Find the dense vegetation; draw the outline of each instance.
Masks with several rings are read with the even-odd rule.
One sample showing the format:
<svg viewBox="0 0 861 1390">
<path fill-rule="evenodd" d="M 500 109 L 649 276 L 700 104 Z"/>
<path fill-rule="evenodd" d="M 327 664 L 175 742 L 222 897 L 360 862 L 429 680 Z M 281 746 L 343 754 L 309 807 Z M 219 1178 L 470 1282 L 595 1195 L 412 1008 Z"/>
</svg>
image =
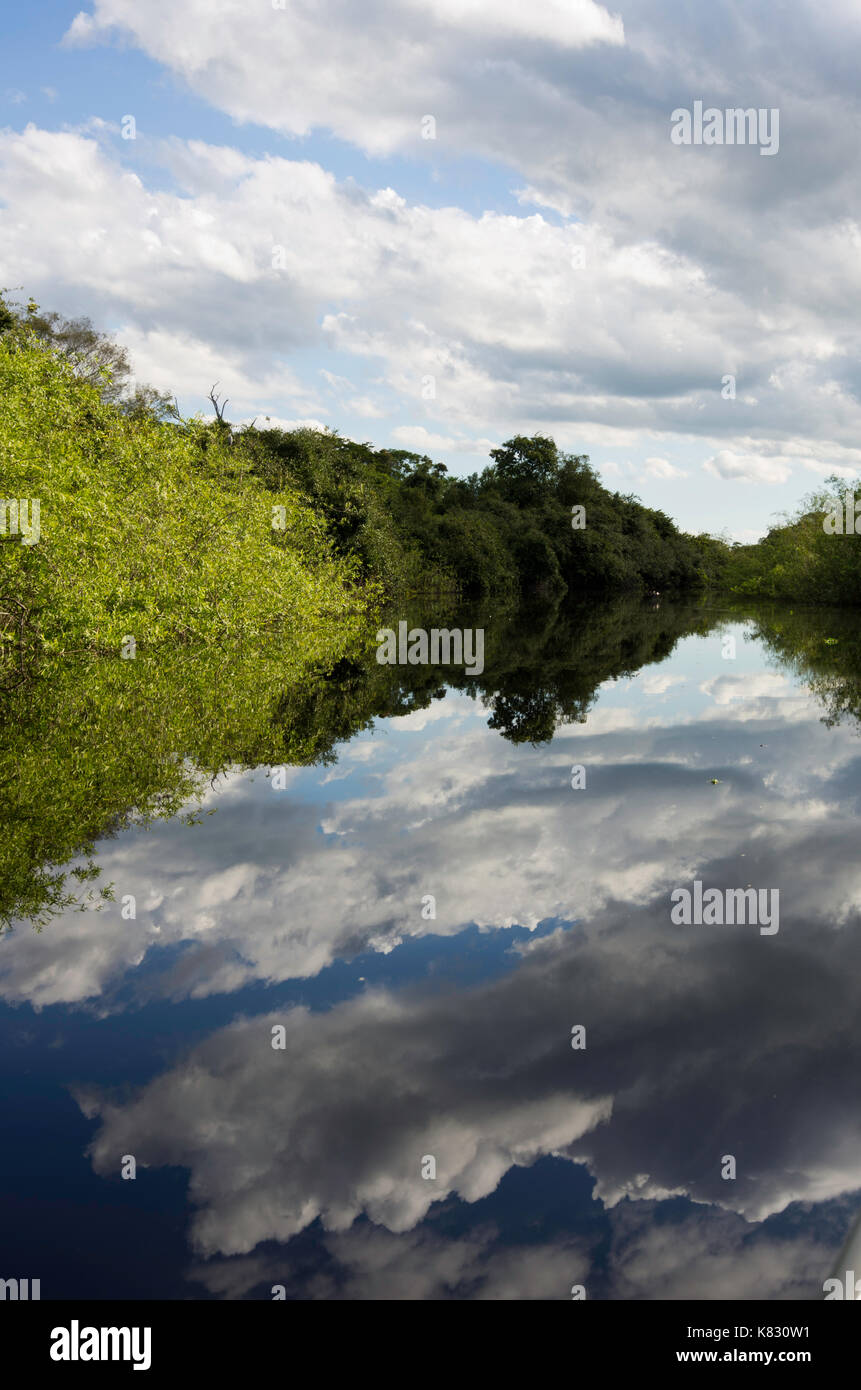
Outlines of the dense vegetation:
<svg viewBox="0 0 861 1390">
<path fill-rule="evenodd" d="M 240 435 L 240 446 L 252 458 L 255 472 L 270 486 L 298 485 L 326 518 L 340 551 L 359 556 L 365 573 L 380 579 L 388 593 L 455 591 L 465 597 L 524 594 L 529 592 L 585 594 L 680 590 L 717 582 L 727 547 L 708 536 L 688 537 L 663 512 L 643 506 L 636 498 L 612 493 L 602 486 L 586 456 L 563 453 L 549 437 L 518 435 L 491 451 L 491 465 L 464 479 L 449 477 L 444 465 L 405 450 L 379 449 L 313 430 L 254 430 Z"/>
<path fill-rule="evenodd" d="M 50 651 L 116 651 L 129 635 L 142 647 L 165 641 L 262 640 L 278 635 L 290 648 L 316 659 L 324 646 L 348 638 L 379 597 L 429 593 L 514 598 L 527 593 L 584 595 L 679 590 L 717 581 L 727 548 L 708 536 L 685 537 L 665 514 L 603 488 L 585 456 L 562 453 L 550 438 L 517 436 L 493 451 L 484 472 L 458 480 L 427 456 L 352 442 L 326 430 L 231 429 L 215 396 L 216 420 L 182 419 L 168 396 L 145 387 L 129 390 L 129 365 L 124 351 L 88 323 L 0 302 L 0 499 L 38 499 L 40 536 L 31 546 L 13 534 L 0 535 L 0 633 L 36 638 Z"/>
<path fill-rule="evenodd" d="M 855 501 L 851 484 L 832 476 L 821 490 L 806 498 L 795 515 L 776 526 L 756 545 L 733 547 L 725 576 L 726 586 L 738 594 L 777 598 L 790 598 L 812 604 L 855 605 L 861 602 L 861 515 L 857 519 L 858 532 L 855 531 Z"/>
<path fill-rule="evenodd" d="M 29 326 L 13 326 L 0 336 L 0 499 L 17 499 L 18 523 L 6 507 L 0 544 L 0 631 L 25 643 L 37 639 L 43 651 L 133 651 L 126 638 L 143 647 L 163 642 L 279 639 L 289 660 L 336 654 L 364 619 L 371 590 L 360 582 L 358 560 L 335 551 L 320 517 L 292 487 L 269 488 L 255 476 L 246 452 L 232 449 L 224 431 L 194 420 L 167 425 L 149 408 L 124 410 L 105 398 L 74 359 L 46 344 Z M 29 543 L 21 518 L 21 500 L 39 505 L 36 543 Z"/>
<path fill-rule="evenodd" d="M 840 534 L 823 524 L 832 511 L 855 502 L 847 484 L 836 478 L 755 546 L 728 545 L 714 536 L 681 534 L 667 514 L 603 487 L 585 455 L 565 453 L 549 437 L 516 435 L 491 452 L 489 466 L 467 478 L 451 478 L 443 464 L 407 450 L 378 448 L 315 429 L 231 428 L 215 396 L 216 420 L 183 419 L 169 395 L 132 382 L 127 352 L 88 322 L 0 300 L 0 499 L 39 498 L 41 535 L 37 545 L 10 544 L 16 537 L 0 534 L 0 635 L 37 638 L 51 650 L 116 650 L 128 634 L 139 643 L 280 638 L 291 652 L 316 657 L 352 635 L 381 599 L 427 594 L 512 600 L 532 595 L 582 597 L 710 589 L 756 597 L 789 597 L 814 603 L 855 604 L 861 597 L 861 549 L 854 532 Z"/>
</svg>

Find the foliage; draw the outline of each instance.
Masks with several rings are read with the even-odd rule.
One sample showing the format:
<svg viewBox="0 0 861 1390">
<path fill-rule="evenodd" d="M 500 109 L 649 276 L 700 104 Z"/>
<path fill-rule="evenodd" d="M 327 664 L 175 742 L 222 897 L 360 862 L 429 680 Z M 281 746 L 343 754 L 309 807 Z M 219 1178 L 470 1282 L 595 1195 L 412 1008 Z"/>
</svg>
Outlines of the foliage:
<svg viewBox="0 0 861 1390">
<path fill-rule="evenodd" d="M 265 485 L 276 488 L 289 481 L 301 490 L 323 514 L 341 552 L 358 557 L 364 574 L 378 578 L 388 594 L 455 592 L 465 598 L 535 592 L 572 594 L 684 590 L 718 582 L 727 547 L 713 538 L 684 536 L 664 513 L 644 507 L 637 499 L 610 493 L 601 484 L 585 456 L 564 454 L 547 436 L 516 436 L 491 452 L 492 465 L 466 479 L 449 478 L 445 466 L 423 455 L 354 443 L 328 431 L 267 429 L 242 432 L 238 444 Z M 585 527 L 574 528 L 573 507 L 585 507 Z"/>
<path fill-rule="evenodd" d="M 856 605 L 861 599 L 861 535 L 844 530 L 847 503 L 850 517 L 854 517 L 854 496 L 850 482 L 835 476 L 828 479 L 822 489 L 805 498 L 796 514 L 774 527 L 755 545 L 734 547 L 725 576 L 728 587 L 736 593 L 770 598 L 791 597 L 811 603 Z M 836 511 L 841 519 L 841 532 L 835 532 L 829 519 Z"/>
<path fill-rule="evenodd" d="M 215 396 L 215 421 L 181 420 L 169 394 L 131 383 L 127 352 L 85 320 L 7 304 L 0 298 L 0 474 L 6 495 L 40 497 L 46 542 L 15 555 L 3 590 L 39 614 L 46 640 L 104 649 L 128 631 L 143 641 L 261 634 L 294 616 L 304 629 L 311 610 L 344 617 L 350 605 L 344 594 L 360 584 L 390 596 L 452 593 L 468 599 L 529 593 L 583 595 L 689 590 L 720 583 L 729 548 L 714 538 L 684 536 L 666 514 L 603 488 L 586 455 L 565 454 L 547 435 L 516 435 L 492 451 L 484 472 L 459 480 L 426 455 L 351 441 L 327 429 L 230 428 Z M 273 505 L 286 507 L 285 531 L 273 536 L 270 523 Z"/>
<path fill-rule="evenodd" d="M 277 633 L 284 646 L 313 660 L 350 640 L 373 594 L 373 586 L 359 587 L 359 561 L 350 554 L 337 555 L 322 520 L 292 486 L 267 489 L 219 429 L 196 420 L 170 425 L 146 410 L 124 412 L 102 398 L 99 388 L 79 374 L 69 359 L 46 346 L 32 330 L 23 326 L 0 336 L 0 492 L 7 498 L 38 499 L 40 536 L 37 545 L 7 535 L 0 546 L 0 595 L 25 606 L 29 627 L 37 631 L 46 651 L 88 650 L 117 653 L 127 635 L 141 648 L 165 641 L 257 640 Z"/>
</svg>

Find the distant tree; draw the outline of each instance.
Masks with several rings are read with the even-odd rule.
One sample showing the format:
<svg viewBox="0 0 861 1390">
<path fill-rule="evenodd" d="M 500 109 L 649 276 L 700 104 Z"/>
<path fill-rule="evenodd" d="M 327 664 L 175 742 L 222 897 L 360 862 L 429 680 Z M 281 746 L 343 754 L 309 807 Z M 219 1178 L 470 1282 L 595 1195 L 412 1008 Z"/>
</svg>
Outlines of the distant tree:
<svg viewBox="0 0 861 1390">
<path fill-rule="evenodd" d="M 87 317 L 67 318 L 56 312 L 41 312 L 40 306 L 31 299 L 26 307 L 6 302 L 0 295 L 0 335 L 18 323 L 28 328 L 53 351 L 69 361 L 76 376 L 97 389 L 103 401 L 115 404 L 123 414 L 133 419 L 150 418 L 158 420 L 180 419 L 175 397 L 148 385 L 134 383 L 127 349 L 94 327 Z"/>
<path fill-rule="evenodd" d="M 117 343 L 109 336 L 98 331 L 88 317 L 69 319 L 54 311 L 42 313 L 32 299 L 28 305 L 24 322 L 44 342 L 70 362 L 77 377 L 97 388 L 103 400 L 116 403 L 126 395 L 132 371 L 127 349 Z"/>
<path fill-rule="evenodd" d="M 46 370 L 56 366 L 51 357 L 65 357 L 79 383 L 96 388 L 92 397 L 128 425 L 158 425 L 177 420 L 180 428 L 163 430 L 163 437 L 184 434 L 194 443 L 194 466 L 232 485 L 249 475 L 268 491 L 300 494 L 312 508 L 339 561 L 349 561 L 357 578 L 374 582 L 382 593 L 540 594 L 544 603 L 554 594 L 668 591 L 723 583 L 731 551 L 721 539 L 684 536 L 665 512 L 644 506 L 636 496 L 608 492 L 585 455 L 564 453 L 549 436 L 516 434 L 491 451 L 491 465 L 467 478 L 456 478 L 428 455 L 346 439 L 327 427 L 278 430 L 266 416 L 260 426 L 232 427 L 216 382 L 208 394 L 216 419 L 180 421 L 176 402 L 167 393 L 134 382 L 126 349 L 95 329 L 89 319 L 42 312 L 32 300 L 24 308 L 3 298 L 7 291 L 0 286 L 0 344 L 12 333 Z M 861 568 L 852 545 L 833 545 L 815 514 L 764 540 L 754 553 L 732 559 L 731 588 L 766 593 L 813 591 L 827 601 L 861 592 Z M 318 539 L 310 527 L 298 547 L 310 562 Z"/>
<path fill-rule="evenodd" d="M 160 391 L 149 385 L 137 385 L 133 393 L 118 402 L 119 409 L 125 415 L 133 419 L 148 417 L 161 421 L 170 420 L 180 420 L 180 415 L 176 399 L 168 392 Z"/>
<path fill-rule="evenodd" d="M 588 455 L 578 455 L 562 453 L 559 456 L 559 469 L 556 484 L 556 494 L 560 503 L 566 507 L 579 502 L 584 502 L 602 489 L 597 476 L 591 466 Z"/>
<path fill-rule="evenodd" d="M 405 487 L 424 489 L 429 498 L 436 500 L 441 498 L 444 492 L 447 469 L 445 465 L 439 462 L 432 462 L 430 458 L 420 457 L 411 471 L 404 478 Z"/>
<path fill-rule="evenodd" d="M 507 441 L 501 446 L 489 452 L 494 461 L 496 477 L 503 495 L 520 507 L 533 505 L 555 485 L 559 464 L 557 446 L 552 438 L 540 435 L 529 436 L 517 435 Z"/>
</svg>

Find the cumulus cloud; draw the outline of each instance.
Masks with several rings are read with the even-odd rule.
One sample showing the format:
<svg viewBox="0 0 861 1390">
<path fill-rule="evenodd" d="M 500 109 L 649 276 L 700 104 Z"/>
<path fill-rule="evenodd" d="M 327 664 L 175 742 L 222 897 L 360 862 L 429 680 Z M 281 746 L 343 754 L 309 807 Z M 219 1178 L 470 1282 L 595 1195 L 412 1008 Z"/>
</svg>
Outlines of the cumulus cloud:
<svg viewBox="0 0 861 1390">
<path fill-rule="evenodd" d="M 239 121 L 263 123 L 289 135 L 302 135 L 320 125 L 374 153 L 389 153 L 421 138 L 421 116 L 437 110 L 443 139 L 446 120 L 462 140 L 462 92 L 467 78 L 488 90 L 488 74 L 519 54 L 528 74 L 530 50 L 536 49 L 546 63 L 561 50 L 570 55 L 625 45 L 623 21 L 593 0 L 542 0 L 525 10 L 516 0 L 371 0 L 359 11 L 347 0 L 331 0 L 326 9 L 266 6 L 250 10 L 238 0 L 228 0 L 214 10 L 205 0 L 186 0 L 179 8 L 164 0 L 153 0 L 145 22 L 129 0 L 98 0 L 92 11 L 77 14 L 65 38 L 68 45 L 83 44 L 122 36 L 177 73 L 197 92 Z M 374 103 L 366 101 L 369 87 L 376 92 Z M 283 72 L 291 72 L 291 82 L 284 87 Z"/>
<path fill-rule="evenodd" d="M 640 687 L 645 694 L 651 696 L 659 696 L 664 694 L 670 689 L 686 683 L 686 676 L 669 672 L 649 672 L 640 676 Z"/>
<path fill-rule="evenodd" d="M 759 482 L 778 484 L 786 482 L 792 470 L 790 461 L 786 459 L 750 454 L 738 454 L 730 450 L 721 450 L 703 463 L 703 468 L 708 472 L 723 479 L 748 483 Z"/>
<path fill-rule="evenodd" d="M 737 701 L 747 701 L 764 696 L 778 698 L 788 696 L 793 689 L 788 677 L 780 672 L 760 671 L 753 673 L 748 672 L 738 675 L 725 675 L 711 678 L 701 684 L 702 691 L 711 697 L 717 705 L 724 706 Z M 805 708 L 807 703 L 802 694 L 800 704 Z"/>
<path fill-rule="evenodd" d="M 645 460 L 644 472 L 647 477 L 668 479 L 687 476 L 686 471 L 678 468 L 665 459 L 658 457 L 650 457 Z"/>
<path fill-rule="evenodd" d="M 1 260 L 46 303 L 116 324 L 140 378 L 200 402 L 209 381 L 220 380 L 235 412 L 248 419 L 265 411 L 285 420 L 394 419 L 395 438 L 409 447 L 479 454 L 513 429 L 553 431 L 564 445 L 583 441 L 630 444 L 643 429 L 666 437 L 688 434 L 715 440 L 705 469 L 724 479 L 784 482 L 797 465 L 858 466 L 860 411 L 850 379 L 834 384 L 833 360 L 809 325 L 811 308 L 797 307 L 798 331 L 775 335 L 768 320 L 754 320 L 744 284 L 716 276 L 694 248 L 666 244 L 592 216 L 582 224 L 558 225 L 541 216 L 435 208 L 409 202 L 392 188 L 364 190 L 307 160 L 250 156 L 195 140 L 152 144 L 145 178 L 120 164 L 107 132 L 50 132 L 30 127 L 0 134 L 0 166 L 7 204 L 0 226 Z M 728 338 L 742 344 L 758 387 L 756 405 L 721 401 L 719 387 Z M 298 352 L 337 354 L 351 365 L 348 376 L 298 366 Z M 661 456 L 650 456 L 644 476 L 658 481 L 684 472 Z M 790 390 L 780 369 L 788 360 L 801 365 Z M 845 326 L 840 352 L 851 352 L 855 324 Z M 586 268 L 572 268 L 572 252 L 585 249 Z"/>
<path fill-rule="evenodd" d="M 268 1238 L 289 1239 L 319 1217 L 326 1230 L 347 1230 L 361 1213 L 394 1232 L 409 1230 L 425 1217 L 433 1202 L 454 1192 L 470 1203 L 492 1192 L 511 1164 L 528 1166 L 536 1157 L 565 1147 L 610 1114 L 610 1100 L 596 1096 L 578 1103 L 561 1085 L 558 1093 L 495 1095 L 483 1077 L 448 1098 L 442 1115 L 425 1089 L 425 1067 L 436 1073 L 437 1038 L 426 1049 L 410 1029 L 417 1005 L 384 992 L 371 990 L 345 1007 L 314 1016 L 302 1009 L 241 1022 L 209 1039 L 179 1069 L 162 1075 L 129 1106 L 116 1106 L 82 1090 L 78 1095 L 86 1114 L 100 1114 L 104 1123 L 91 1151 L 97 1171 L 110 1171 L 117 1142 L 128 1144 L 136 1133 L 138 1161 L 144 1165 L 179 1162 L 192 1168 L 191 1198 L 202 1207 L 195 1224 L 194 1241 L 201 1253 L 244 1253 Z M 331 1122 L 340 1104 L 353 1112 L 347 1148 L 332 1141 Z M 283 1023 L 287 1030 L 286 1052 L 271 1047 L 271 1027 Z M 436 1156 L 436 1178 L 429 1182 L 421 1176 L 421 1160 L 426 1153 Z M 182 1110 L 186 1117 L 171 1139 L 161 1128 L 168 1113 L 178 1121 Z M 355 1047 L 359 1036 L 374 1039 L 374 1061 Z M 216 1113 L 230 1113 L 231 1121 L 220 1136 Z M 407 1044 L 413 1063 L 406 1065 L 401 1045 Z"/>
<path fill-rule="evenodd" d="M 654 1205 L 639 1204 L 617 1207 L 612 1224 L 611 1279 L 615 1299 L 678 1300 L 779 1300 L 806 1299 L 819 1294 L 834 1252 L 831 1244 L 812 1233 L 789 1237 L 777 1235 L 766 1226 L 757 1228 L 732 1214 L 711 1209 L 686 1214 L 682 1220 L 670 1223 L 656 1220 Z"/>
<path fill-rule="evenodd" d="M 392 430 L 392 437 L 398 444 L 418 452 L 431 453 L 441 451 L 459 453 L 486 455 L 491 447 L 495 447 L 491 439 L 475 440 L 445 436 L 431 432 L 422 426 L 399 426 Z"/>
<path fill-rule="evenodd" d="M 572 1282 L 588 1285 L 590 1262 L 585 1241 L 566 1237 L 541 1243 L 505 1245 L 494 1228 L 486 1226 L 460 1236 L 446 1236 L 426 1225 L 398 1235 L 366 1224 L 358 1224 L 347 1232 L 327 1233 L 318 1242 L 323 1258 L 310 1271 L 289 1247 L 276 1253 L 213 1259 L 190 1267 L 187 1277 L 203 1285 L 217 1297 L 236 1299 L 263 1285 L 267 1298 L 273 1285 L 284 1285 L 290 1298 L 335 1300 L 543 1300 L 569 1299 Z"/>
</svg>

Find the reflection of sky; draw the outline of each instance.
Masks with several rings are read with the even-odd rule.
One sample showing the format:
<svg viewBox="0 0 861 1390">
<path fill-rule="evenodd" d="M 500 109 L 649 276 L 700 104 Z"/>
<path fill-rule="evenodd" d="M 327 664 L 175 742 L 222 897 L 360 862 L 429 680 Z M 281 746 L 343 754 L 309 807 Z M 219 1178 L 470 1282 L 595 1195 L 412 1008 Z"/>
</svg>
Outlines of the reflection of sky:
<svg viewBox="0 0 861 1390">
<path fill-rule="evenodd" d="M 165 825 L 103 843 L 98 856 L 118 900 L 101 913 L 70 914 L 38 934 L 23 926 L 0 946 L 3 1023 L 17 1065 L 6 1102 L 12 1119 L 4 1187 L 24 1194 L 8 1240 L 25 1274 L 36 1242 L 62 1296 L 77 1288 L 74 1259 L 40 1250 L 49 1229 L 96 1252 L 84 1293 L 259 1295 L 278 1282 L 294 1297 L 565 1297 L 578 1281 L 595 1297 L 816 1297 L 861 1185 L 857 1036 L 861 971 L 855 933 L 861 876 L 856 859 L 859 744 L 850 728 L 825 729 L 818 704 L 735 626 L 737 658 L 723 660 L 721 634 L 683 640 L 668 661 L 604 686 L 585 725 L 563 726 L 550 746 L 512 746 L 486 727 L 487 712 L 460 693 L 357 737 L 330 768 L 291 769 L 280 793 L 263 772 L 222 779 L 200 827 Z M 709 886 L 779 888 L 780 933 L 766 939 L 749 927 L 671 927 L 668 894 L 696 877 Z M 136 1183 L 117 1181 L 121 1156 L 131 1152 L 141 1164 Z M 571 1051 L 572 1024 L 587 1026 L 587 1050 Z M 287 1051 L 269 1046 L 274 1023 L 287 1026 Z M 137 895 L 137 920 L 119 916 L 124 893 Z M 587 789 L 570 789 L 573 762 L 586 766 Z M 723 1155 L 736 1156 L 736 1181 L 720 1178 Z M 423 1155 L 436 1156 L 436 1180 L 420 1177 Z M 422 895 L 436 896 L 436 919 L 422 918 Z"/>
</svg>

